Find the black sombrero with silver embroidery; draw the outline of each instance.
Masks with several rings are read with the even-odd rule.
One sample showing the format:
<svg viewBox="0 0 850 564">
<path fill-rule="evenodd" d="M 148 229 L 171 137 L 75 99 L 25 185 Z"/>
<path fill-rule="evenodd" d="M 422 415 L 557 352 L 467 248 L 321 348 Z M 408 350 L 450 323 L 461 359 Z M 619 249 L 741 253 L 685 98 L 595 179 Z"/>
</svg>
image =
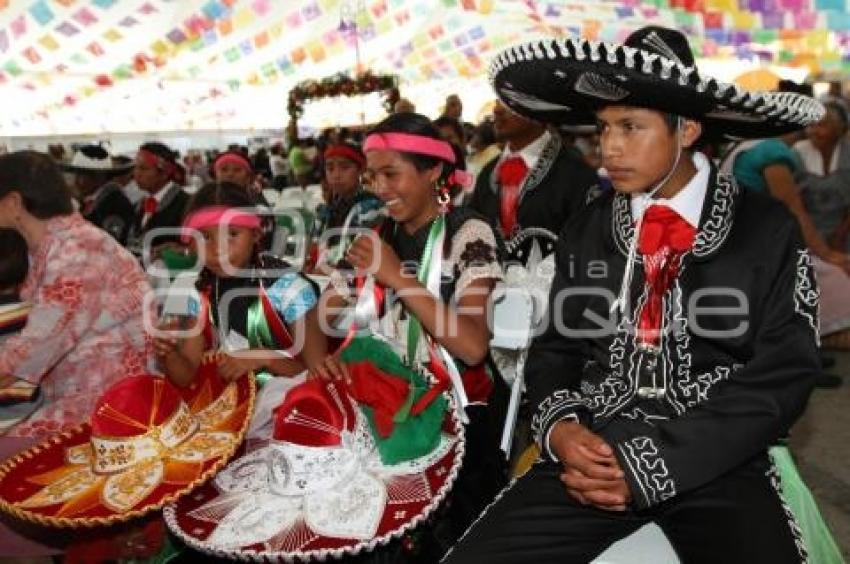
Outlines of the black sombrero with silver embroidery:
<svg viewBox="0 0 850 564">
<path fill-rule="evenodd" d="M 121 175 L 130 172 L 135 166 L 133 162 L 122 164 L 116 164 L 108 151 L 100 145 L 90 144 L 79 146 L 70 164 L 60 164 L 61 168 L 70 173 L 78 174 L 99 175 L 109 177 Z"/>
<path fill-rule="evenodd" d="M 707 128 L 734 137 L 769 137 L 802 128 L 821 119 L 824 111 L 822 105 L 811 98 L 796 93 L 747 91 L 735 85 L 701 75 L 694 65 L 694 60 L 687 39 L 679 31 L 650 25 L 635 32 L 621 45 L 576 39 L 541 39 L 510 47 L 496 56 L 489 70 L 491 84 L 502 101 L 517 113 L 539 121 L 563 125 L 595 124 L 594 112 L 607 105 L 644 107 L 700 120 Z"/>
</svg>

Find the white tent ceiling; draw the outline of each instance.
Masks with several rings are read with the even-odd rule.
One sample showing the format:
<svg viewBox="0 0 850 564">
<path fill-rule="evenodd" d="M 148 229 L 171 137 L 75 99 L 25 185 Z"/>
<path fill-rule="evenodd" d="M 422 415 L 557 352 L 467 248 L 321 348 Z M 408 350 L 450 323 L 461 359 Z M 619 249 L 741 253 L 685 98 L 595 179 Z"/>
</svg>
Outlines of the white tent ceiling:
<svg viewBox="0 0 850 564">
<path fill-rule="evenodd" d="M 654 7 L 667 1 L 601 0 L 575 2 L 522 0 L 0 0 L 0 136 L 94 135 L 111 132 L 250 130 L 282 129 L 288 121 L 286 101 L 288 91 L 301 80 L 354 71 L 358 53 L 362 69 L 400 75 L 402 95 L 413 100 L 418 110 L 433 115 L 447 93 L 459 92 L 466 103 L 468 120 L 492 96 L 486 84 L 486 67 L 493 53 L 507 44 L 539 35 L 579 34 L 615 42 L 630 30 L 650 22 L 675 26 L 675 11 Z M 375 121 L 384 114 L 377 95 L 371 97 L 328 100 L 308 104 L 300 123 L 314 127 Z"/>
</svg>

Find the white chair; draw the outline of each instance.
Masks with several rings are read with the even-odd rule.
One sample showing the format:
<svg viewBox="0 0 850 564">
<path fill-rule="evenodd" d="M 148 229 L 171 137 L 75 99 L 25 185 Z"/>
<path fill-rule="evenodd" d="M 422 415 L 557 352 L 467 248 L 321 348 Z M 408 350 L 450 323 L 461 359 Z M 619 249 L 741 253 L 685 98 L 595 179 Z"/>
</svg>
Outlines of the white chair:
<svg viewBox="0 0 850 564">
<path fill-rule="evenodd" d="M 162 305 L 162 316 L 178 316 L 193 317 L 197 315 L 200 310 L 200 296 L 195 286 L 198 277 L 198 273 L 194 271 L 182 271 L 177 274 L 166 291 Z"/>
<path fill-rule="evenodd" d="M 306 196 L 313 198 L 317 198 L 321 199 L 322 195 L 322 189 L 320 184 L 313 184 L 307 186 L 304 190 Z"/>
<path fill-rule="evenodd" d="M 518 265 L 510 265 L 505 271 L 505 284 L 494 293 L 491 355 L 502 377 L 511 388 L 511 393 L 500 446 L 509 459 L 519 406 L 524 388 L 524 366 L 532 339 L 544 316 L 548 305 L 548 292 L 555 270 L 553 253 L 541 261 L 538 246 L 525 268 Z"/>
<path fill-rule="evenodd" d="M 523 287 L 503 286 L 494 292 L 493 313 L 493 336 L 490 343 L 493 358 L 504 380 L 511 388 L 511 392 L 500 445 L 507 458 L 509 458 L 520 402 L 524 388 L 524 366 L 533 331 L 533 324 L 535 309 L 534 297 Z"/>
<path fill-rule="evenodd" d="M 280 193 L 274 189 L 267 188 L 262 190 L 263 197 L 273 209 L 276 205 L 280 196 Z"/>
<path fill-rule="evenodd" d="M 643 526 L 630 535 L 610 545 L 605 551 L 592 561 L 592 564 L 642 564 L 646 563 L 659 564 L 680 564 L 680 561 L 672 546 L 660 528 L 652 522 Z"/>
<path fill-rule="evenodd" d="M 304 191 L 299 187 L 290 187 L 283 190 L 280 194 L 275 205 L 275 209 L 286 208 L 304 208 Z"/>
</svg>

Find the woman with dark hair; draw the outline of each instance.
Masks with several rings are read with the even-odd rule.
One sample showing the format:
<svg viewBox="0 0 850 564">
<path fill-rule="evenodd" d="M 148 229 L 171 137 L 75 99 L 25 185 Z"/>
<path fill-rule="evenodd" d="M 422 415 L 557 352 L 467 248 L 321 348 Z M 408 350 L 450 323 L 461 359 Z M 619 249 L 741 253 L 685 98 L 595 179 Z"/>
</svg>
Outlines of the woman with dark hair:
<svg viewBox="0 0 850 564">
<path fill-rule="evenodd" d="M 489 225 L 464 208 L 450 208 L 451 194 L 467 181 L 464 172 L 457 169 L 454 152 L 428 118 L 415 113 L 393 114 L 371 130 L 364 143 L 366 158 L 365 183 L 383 202 L 389 217 L 377 230 L 377 237 L 361 235 L 347 250 L 344 261 L 352 270 L 335 269 L 316 309 L 309 315 L 316 316 L 324 330 L 336 322 L 336 314 L 354 305 L 355 325 L 370 326 L 378 339 L 387 344 L 407 366 L 437 374 L 436 390 L 452 388 L 469 421 L 466 427 L 466 457 L 453 491 L 450 507 L 444 509 L 431 529 L 421 528 L 373 556 L 378 561 L 435 562 L 498 490 L 503 480 L 502 458 L 492 431 L 487 404 L 493 385 L 482 366 L 489 349 L 490 332 L 487 322 L 487 301 L 496 282 L 501 279 L 495 236 Z M 348 379 L 347 367 L 339 359 L 342 348 L 311 369 L 318 377 Z M 362 310 L 379 312 L 369 319 L 363 319 Z"/>
<path fill-rule="evenodd" d="M 227 353 L 220 357 L 219 372 L 229 380 L 254 372 L 261 384 L 274 376 L 296 376 L 305 369 L 300 353 L 322 359 L 325 349 L 320 334 L 305 338 L 303 315 L 316 303 L 316 291 L 312 283 L 283 261 L 260 253 L 262 237 L 262 222 L 257 197 L 236 184 L 224 182 L 207 184 L 193 196 L 187 208 L 183 241 L 195 247 L 203 265 L 197 285 L 201 295 L 197 330 L 187 338 L 170 337 L 156 338 L 155 345 L 157 358 L 167 376 L 180 387 L 192 383 L 205 351 L 219 349 Z M 236 353 L 247 349 L 254 351 L 249 355 Z M 164 329 L 182 329 L 169 323 Z"/>
<path fill-rule="evenodd" d="M 0 345 L 0 387 L 22 389 L 39 387 L 45 403 L 27 419 L 6 432 L 5 437 L 39 438 L 71 428 L 87 419 L 101 390 L 121 377 L 144 372 L 152 359 L 146 343 L 143 319 L 143 301 L 150 287 L 136 260 L 104 231 L 98 229 L 73 210 L 71 197 L 60 169 L 48 156 L 32 151 L 22 151 L 0 156 L 0 226 L 14 229 L 25 239 L 30 258 L 29 272 L 20 295 L 32 304 L 28 322 L 20 334 L 9 338 Z"/>
</svg>

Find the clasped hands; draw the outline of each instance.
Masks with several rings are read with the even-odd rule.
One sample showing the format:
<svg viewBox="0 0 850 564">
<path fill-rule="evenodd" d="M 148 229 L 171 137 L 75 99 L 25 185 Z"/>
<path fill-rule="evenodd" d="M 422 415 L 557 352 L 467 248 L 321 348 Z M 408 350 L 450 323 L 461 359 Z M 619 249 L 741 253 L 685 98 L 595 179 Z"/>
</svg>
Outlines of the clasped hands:
<svg viewBox="0 0 850 564">
<path fill-rule="evenodd" d="M 563 468 L 560 478 L 570 496 L 581 504 L 609 511 L 624 511 L 631 499 L 631 494 L 623 472 L 610 446 L 603 439 L 580 424 L 569 421 L 559 421 L 552 429 L 549 438 L 549 448 L 562 464 Z"/>
</svg>

